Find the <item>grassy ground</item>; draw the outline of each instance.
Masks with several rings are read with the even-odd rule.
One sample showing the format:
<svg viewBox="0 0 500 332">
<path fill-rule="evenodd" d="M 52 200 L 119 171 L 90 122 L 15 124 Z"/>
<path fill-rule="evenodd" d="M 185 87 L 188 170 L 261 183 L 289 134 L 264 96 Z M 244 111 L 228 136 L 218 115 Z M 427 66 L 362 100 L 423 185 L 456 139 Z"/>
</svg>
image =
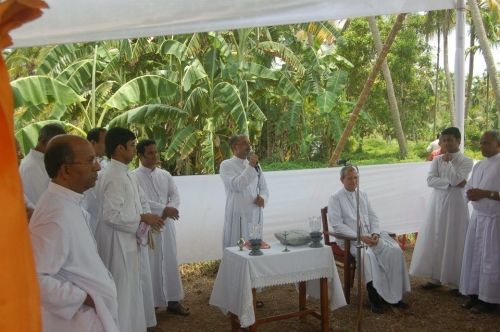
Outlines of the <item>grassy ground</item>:
<svg viewBox="0 0 500 332">
<path fill-rule="evenodd" d="M 418 142 L 408 141 L 408 157 L 404 159 L 399 158 L 399 148 L 396 140 L 388 141 L 378 138 L 369 138 L 364 140 L 362 151 L 341 154 L 343 158 L 348 157 L 358 165 L 369 165 L 399 163 L 422 161 L 426 159 L 427 155 L 426 148 L 429 142 Z M 322 168 L 329 167 L 328 160 L 308 161 L 297 161 L 281 162 L 262 160 L 261 164 L 266 171 L 279 170 L 305 169 L 314 168 Z M 465 154 L 471 158 L 476 159 L 482 159 L 480 151 L 476 149 L 465 148 Z"/>
<path fill-rule="evenodd" d="M 411 277 L 412 291 L 405 296 L 405 300 L 411 307 L 407 310 L 402 310 L 386 307 L 384 315 L 375 315 L 370 312 L 366 298 L 366 291 L 363 290 L 363 331 L 500 331 L 500 309 L 491 314 L 475 315 L 459 306 L 467 299 L 458 295 L 445 287 L 431 291 L 425 291 L 419 287 L 426 280 Z M 190 307 L 192 314 L 187 317 L 176 316 L 163 311 L 158 313 L 159 324 L 164 330 L 173 332 L 204 331 L 230 331 L 229 319 L 217 308 L 213 307 L 208 304 L 211 292 L 218 268 L 218 260 L 199 264 L 187 264 L 182 266 L 182 273 L 186 297 L 185 304 Z M 257 315 L 261 317 L 297 310 L 298 304 L 298 297 L 294 285 L 285 285 L 276 287 L 266 288 L 258 295 L 258 299 L 264 301 L 265 306 L 257 311 Z M 357 289 L 355 285 L 351 293 L 351 304 L 330 313 L 330 321 L 331 331 L 354 331 L 356 326 L 357 308 Z M 259 327 L 258 331 L 265 332 L 276 331 L 297 332 L 320 331 L 320 321 L 310 317 L 303 323 L 296 318 L 275 322 Z M 408 266 L 414 249 L 409 247 L 405 251 Z M 315 300 L 309 300 L 308 307 L 319 309 L 319 303 Z M 342 269 L 338 270 L 342 279 Z"/>
</svg>

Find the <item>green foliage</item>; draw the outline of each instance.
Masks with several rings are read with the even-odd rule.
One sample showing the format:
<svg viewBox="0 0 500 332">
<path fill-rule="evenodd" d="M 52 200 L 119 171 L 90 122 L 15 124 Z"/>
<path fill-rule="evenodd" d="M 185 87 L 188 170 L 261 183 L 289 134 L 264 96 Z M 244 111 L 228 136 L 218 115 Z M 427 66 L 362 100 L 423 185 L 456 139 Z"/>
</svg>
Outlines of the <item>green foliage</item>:
<svg viewBox="0 0 500 332">
<path fill-rule="evenodd" d="M 313 167 L 328 159 L 339 139 L 375 59 L 373 40 L 365 19 L 353 19 L 345 30 L 340 29 L 337 22 L 319 22 L 175 36 L 142 38 L 8 50 L 4 53 L 11 77 L 15 101 L 15 127 L 25 149 L 31 148 L 43 121 L 59 121 L 82 133 L 96 126 L 126 126 L 135 131 L 138 137 L 148 137 L 156 139 L 166 167 L 176 174 L 208 174 L 216 172 L 221 161 L 231 155 L 226 139 L 236 133 L 248 133 L 256 152 L 265 159 L 290 164 L 275 167 L 294 167 L 295 162 Z M 398 36 L 388 57 L 403 127 L 408 139 L 426 141 L 432 137 L 434 97 L 434 65 L 426 40 L 428 15 L 410 15 Z M 372 142 L 372 137 L 394 137 L 388 108 L 385 82 L 380 75 L 376 80 L 345 151 L 352 157 L 371 163 L 399 161 L 397 145 Z M 486 89 L 485 78 L 475 78 L 472 90 L 472 106 L 466 118 L 466 136 L 477 142 L 480 131 L 498 124 L 490 90 Z M 445 93 L 440 93 L 436 124 L 438 129 L 449 124 Z M 394 16 L 377 19 L 383 40 L 393 24 Z M 439 91 L 444 91 L 444 76 L 439 72 Z M 409 160 L 421 159 L 423 155 L 410 152 Z M 488 22 L 495 22 L 494 14 Z"/>
</svg>

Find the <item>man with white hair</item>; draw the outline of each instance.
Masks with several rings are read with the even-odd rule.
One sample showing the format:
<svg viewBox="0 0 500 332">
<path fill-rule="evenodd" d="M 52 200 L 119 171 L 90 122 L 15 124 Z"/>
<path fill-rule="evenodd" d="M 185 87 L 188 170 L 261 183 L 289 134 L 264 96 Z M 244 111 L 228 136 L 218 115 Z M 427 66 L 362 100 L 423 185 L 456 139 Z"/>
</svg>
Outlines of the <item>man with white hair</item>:
<svg viewBox="0 0 500 332">
<path fill-rule="evenodd" d="M 410 283 L 403 252 L 396 241 L 385 232 L 380 231 L 378 218 L 371 206 L 366 193 L 359 191 L 359 208 L 362 227 L 361 240 L 367 247 L 364 251 L 364 261 L 363 272 L 371 306 L 372 313 L 382 314 L 384 301 L 401 309 L 405 309 L 409 306 L 402 301 L 404 293 L 410 291 Z M 341 181 L 344 187 L 330 197 L 328 205 L 328 218 L 334 232 L 351 237 L 357 237 L 357 223 L 356 190 L 358 186 L 358 174 L 355 168 L 351 166 L 346 166 L 341 169 Z M 356 256 L 356 248 L 353 243 L 350 248 L 346 248 L 352 255 Z"/>
</svg>

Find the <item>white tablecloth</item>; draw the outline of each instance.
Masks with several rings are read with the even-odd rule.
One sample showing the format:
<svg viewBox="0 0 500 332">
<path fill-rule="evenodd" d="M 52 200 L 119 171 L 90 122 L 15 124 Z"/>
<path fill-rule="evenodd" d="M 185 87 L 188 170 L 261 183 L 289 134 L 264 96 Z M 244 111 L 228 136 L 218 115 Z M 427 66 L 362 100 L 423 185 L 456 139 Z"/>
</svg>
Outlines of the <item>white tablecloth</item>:
<svg viewBox="0 0 500 332">
<path fill-rule="evenodd" d="M 311 248 L 307 246 L 289 247 L 291 251 L 286 253 L 282 252 L 285 247 L 278 243 L 272 243 L 270 249 L 263 250 L 264 256 L 249 256 L 249 250 L 240 251 L 237 247 L 225 248 L 209 303 L 220 308 L 226 315 L 228 311 L 238 316 L 242 327 L 248 327 L 256 321 L 253 307 L 252 288 L 259 288 L 303 281 L 307 281 L 306 287 L 308 296 L 318 299 L 320 294 L 319 279 L 324 277 L 328 279 L 328 292 L 330 309 L 334 310 L 347 304 L 344 295 L 330 246 L 326 246 L 322 248 Z"/>
</svg>

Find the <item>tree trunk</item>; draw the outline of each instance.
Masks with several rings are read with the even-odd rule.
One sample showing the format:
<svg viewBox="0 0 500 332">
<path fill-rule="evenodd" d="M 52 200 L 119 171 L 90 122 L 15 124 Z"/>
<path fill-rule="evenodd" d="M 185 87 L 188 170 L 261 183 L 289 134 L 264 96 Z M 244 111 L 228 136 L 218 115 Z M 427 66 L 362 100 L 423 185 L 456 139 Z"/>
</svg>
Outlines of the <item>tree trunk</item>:
<svg viewBox="0 0 500 332">
<path fill-rule="evenodd" d="M 438 37 L 437 44 L 438 42 L 437 51 L 436 69 L 435 86 L 435 102 L 434 109 L 433 130 L 433 136 L 431 140 L 432 141 L 435 139 L 436 135 L 436 129 L 437 115 L 439 108 L 439 70 L 440 48 L 440 39 L 441 35 L 439 22 L 438 21 L 437 32 L 437 39 Z"/>
<path fill-rule="evenodd" d="M 450 23 L 450 15 L 448 10 L 446 10 L 445 14 L 443 32 L 443 38 L 444 60 L 444 68 L 446 79 L 447 84 L 448 100 L 450 116 L 452 126 L 456 126 L 455 116 L 454 93 L 454 87 L 449 68 L 448 57 L 448 38 Z"/>
<path fill-rule="evenodd" d="M 474 61 L 474 57 L 475 53 L 474 49 L 475 43 L 474 45 L 475 37 L 474 28 L 472 25 L 470 28 L 470 36 L 469 59 L 469 70 L 467 78 L 466 96 L 465 109 L 464 115 L 467 119 L 467 115 L 471 105 L 471 94 L 473 77 Z"/>
<path fill-rule="evenodd" d="M 385 42 L 384 46 L 379 54 L 370 74 L 363 88 L 356 104 L 350 116 L 349 120 L 343 133 L 329 161 L 330 165 L 334 165 L 344 148 L 348 138 L 359 116 L 359 114 L 367 99 L 374 82 L 379 72 L 383 62 L 398 32 L 401 28 L 406 15 L 405 13 L 397 15 L 396 21 L 389 34 Z"/>
<path fill-rule="evenodd" d="M 382 63 L 382 71 L 385 79 L 390 111 L 396 137 L 398 141 L 399 149 L 399 153 L 401 158 L 405 158 L 407 155 L 407 149 L 406 142 L 403 129 L 401 123 L 396 97 L 395 96 L 393 83 L 391 73 L 387 63 L 386 58 Z M 371 32 L 373 36 L 377 54 L 381 52 L 382 48 L 382 44 L 380 34 L 377 25 L 375 17 L 369 17 L 368 19 Z"/>
<path fill-rule="evenodd" d="M 496 109 L 498 117 L 497 128 L 500 128 L 500 84 L 496 72 L 496 68 L 494 58 L 492 53 L 491 46 L 486 34 L 482 19 L 477 2 L 474 0 L 468 0 L 469 8 L 471 12 L 472 19 L 476 34 L 478 38 L 480 47 L 482 51 L 486 64 L 487 70 L 493 89 L 495 97 L 496 103 Z"/>
</svg>

